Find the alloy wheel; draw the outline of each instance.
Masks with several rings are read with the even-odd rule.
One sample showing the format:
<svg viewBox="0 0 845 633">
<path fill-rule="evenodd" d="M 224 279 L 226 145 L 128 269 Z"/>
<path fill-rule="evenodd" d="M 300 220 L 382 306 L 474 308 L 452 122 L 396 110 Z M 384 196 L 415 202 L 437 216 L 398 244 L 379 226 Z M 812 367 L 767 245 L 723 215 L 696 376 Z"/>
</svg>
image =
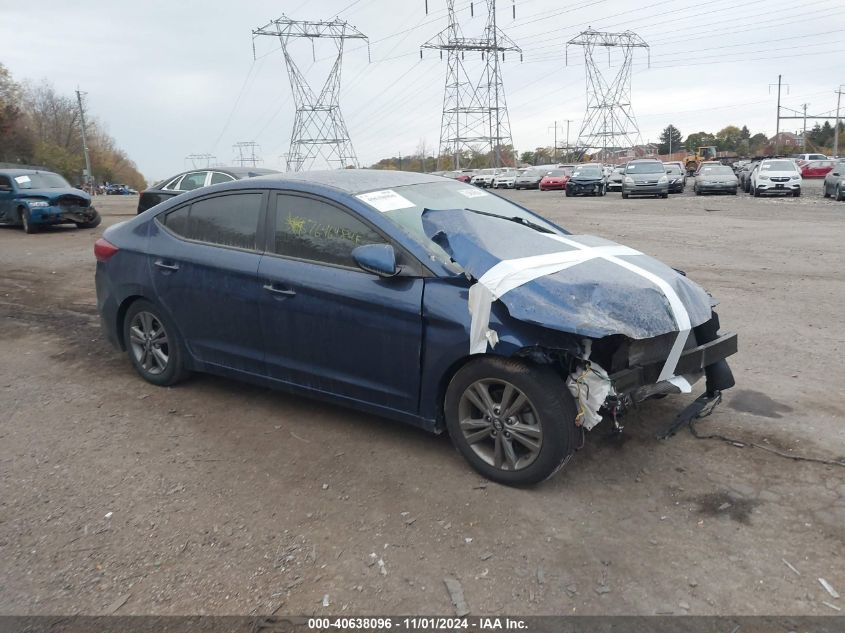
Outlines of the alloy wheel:
<svg viewBox="0 0 845 633">
<path fill-rule="evenodd" d="M 164 327 L 160 320 L 153 313 L 142 311 L 134 316 L 129 328 L 130 344 L 134 358 L 140 367 L 146 372 L 152 375 L 158 375 L 165 371 L 168 365 L 170 358 L 169 339 Z"/>
<path fill-rule="evenodd" d="M 496 379 L 486 379 L 473 382 L 461 396 L 458 407 L 459 425 L 466 442 L 481 459 L 496 468 L 508 471 L 516 471 L 526 468 L 536 460 L 542 447 L 543 433 L 539 418 L 533 405 L 525 394 L 509 382 Z"/>
</svg>

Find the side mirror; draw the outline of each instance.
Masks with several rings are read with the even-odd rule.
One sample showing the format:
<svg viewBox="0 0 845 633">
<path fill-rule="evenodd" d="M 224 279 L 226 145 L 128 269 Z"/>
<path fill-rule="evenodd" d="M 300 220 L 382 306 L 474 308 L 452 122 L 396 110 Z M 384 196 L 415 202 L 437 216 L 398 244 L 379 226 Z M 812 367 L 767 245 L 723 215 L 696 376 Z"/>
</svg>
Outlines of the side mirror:
<svg viewBox="0 0 845 633">
<path fill-rule="evenodd" d="M 399 272 L 397 267 L 395 253 L 392 245 L 386 244 L 371 244 L 359 246 L 352 251 L 352 256 L 357 265 L 362 269 L 368 272 L 374 273 L 382 277 L 390 277 L 394 276 Z"/>
<path fill-rule="evenodd" d="M 839 176 L 840 174 L 839 172 L 835 171 L 831 174 L 834 176 Z M 0 188 L 1 191 L 3 189 L 1 188 Z"/>
</svg>

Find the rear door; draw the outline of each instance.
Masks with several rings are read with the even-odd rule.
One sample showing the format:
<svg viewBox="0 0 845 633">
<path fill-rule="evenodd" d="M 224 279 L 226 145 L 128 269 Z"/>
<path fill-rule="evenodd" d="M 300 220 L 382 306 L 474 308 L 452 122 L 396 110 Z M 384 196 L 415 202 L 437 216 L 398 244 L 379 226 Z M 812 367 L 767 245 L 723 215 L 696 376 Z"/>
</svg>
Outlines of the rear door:
<svg viewBox="0 0 845 633">
<path fill-rule="evenodd" d="M 158 300 L 172 316 L 192 355 L 200 362 L 258 375 L 264 374 L 263 352 L 258 310 L 260 290 L 257 275 L 263 242 L 263 222 L 267 193 L 263 191 L 236 191 L 208 196 L 159 216 L 152 226 L 149 244 L 149 262 Z"/>
<path fill-rule="evenodd" d="M 351 255 L 353 249 L 362 244 L 390 242 L 385 236 L 348 209 L 322 198 L 290 193 L 278 193 L 271 198 L 268 210 L 267 253 L 261 262 L 259 272 L 261 283 L 260 313 L 268 373 L 272 378 L 351 399 L 407 412 L 417 412 L 422 338 L 421 308 L 424 282 L 421 277 L 382 278 L 357 268 Z"/>
<path fill-rule="evenodd" d="M 11 178 L 4 175 L 0 175 L 0 222 L 5 223 L 10 223 L 16 220 L 15 210 L 13 202 L 14 194 Z"/>
</svg>

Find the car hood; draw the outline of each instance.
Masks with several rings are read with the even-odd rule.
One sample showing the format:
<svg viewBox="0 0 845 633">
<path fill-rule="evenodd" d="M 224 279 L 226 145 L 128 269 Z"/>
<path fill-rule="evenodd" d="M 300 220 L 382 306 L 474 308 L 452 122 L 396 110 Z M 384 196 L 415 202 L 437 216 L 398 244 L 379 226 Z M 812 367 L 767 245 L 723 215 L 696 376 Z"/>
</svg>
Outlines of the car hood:
<svg viewBox="0 0 845 633">
<path fill-rule="evenodd" d="M 665 173 L 659 172 L 653 173 L 630 173 L 625 175 L 630 177 L 635 181 L 643 181 L 658 180 L 660 177 L 665 175 Z"/>
<path fill-rule="evenodd" d="M 91 198 L 87 193 L 79 189 L 71 188 L 52 188 L 48 189 L 20 189 L 18 197 L 42 197 L 54 201 L 63 196 L 70 195 L 86 200 L 90 202 Z"/>
<path fill-rule="evenodd" d="M 635 339 L 646 339 L 678 330 L 672 307 L 664 292 L 654 280 L 658 278 L 670 286 L 687 312 L 693 327 L 710 320 L 713 303 L 710 296 L 699 286 L 662 262 L 642 254 L 619 255 L 622 264 L 599 257 L 526 282 L 506 292 L 499 298 L 514 319 L 552 329 L 593 338 L 619 334 Z M 425 233 L 439 245 L 476 281 L 500 262 L 533 256 L 571 251 L 580 248 L 556 240 L 551 236 L 502 218 L 481 215 L 468 210 L 424 210 L 422 217 Z M 560 236 L 583 247 L 622 246 L 603 238 L 587 235 Z M 633 265 L 633 270 L 623 264 Z"/>
<path fill-rule="evenodd" d="M 582 183 L 595 182 L 604 180 L 604 176 L 574 176 L 569 178 L 569 182 L 576 183 Z"/>
</svg>

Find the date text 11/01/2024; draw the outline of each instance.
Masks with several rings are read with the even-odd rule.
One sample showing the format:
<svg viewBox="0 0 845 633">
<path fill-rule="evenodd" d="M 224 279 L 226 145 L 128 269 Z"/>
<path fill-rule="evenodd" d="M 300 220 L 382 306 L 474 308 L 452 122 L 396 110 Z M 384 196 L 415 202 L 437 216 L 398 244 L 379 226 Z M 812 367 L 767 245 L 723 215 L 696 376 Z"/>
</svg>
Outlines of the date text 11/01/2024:
<svg viewBox="0 0 845 633">
<path fill-rule="evenodd" d="M 528 626 L 526 621 L 518 618 L 496 617 L 457 618 L 435 617 L 406 617 L 402 618 L 380 617 L 349 617 L 345 618 L 309 618 L 307 624 L 308 628 L 315 631 L 332 630 L 353 630 L 358 629 L 382 631 L 392 630 L 431 631 L 439 630 L 446 631 L 469 630 L 489 631 L 500 630 L 527 630 Z"/>
</svg>

